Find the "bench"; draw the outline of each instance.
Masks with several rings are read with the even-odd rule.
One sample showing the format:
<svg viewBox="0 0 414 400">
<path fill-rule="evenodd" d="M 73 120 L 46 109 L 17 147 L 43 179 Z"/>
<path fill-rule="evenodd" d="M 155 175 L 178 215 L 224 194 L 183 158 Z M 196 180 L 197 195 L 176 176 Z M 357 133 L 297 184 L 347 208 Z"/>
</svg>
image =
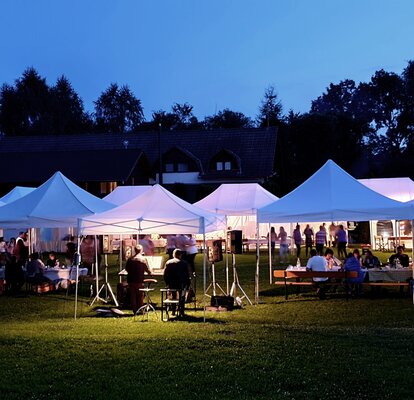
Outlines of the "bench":
<svg viewBox="0 0 414 400">
<path fill-rule="evenodd" d="M 314 278 L 327 278 L 337 281 L 330 282 L 330 284 L 337 285 L 345 285 L 346 289 L 348 289 L 348 284 L 347 279 L 358 278 L 358 272 L 354 271 L 305 271 L 283 270 L 275 270 L 273 273 L 276 285 L 284 285 L 285 289 L 285 298 L 288 299 L 288 286 L 295 286 L 299 288 L 301 286 L 310 286 L 317 287 L 319 283 L 312 280 Z M 346 295 L 348 299 L 348 290 L 346 290 Z"/>
</svg>

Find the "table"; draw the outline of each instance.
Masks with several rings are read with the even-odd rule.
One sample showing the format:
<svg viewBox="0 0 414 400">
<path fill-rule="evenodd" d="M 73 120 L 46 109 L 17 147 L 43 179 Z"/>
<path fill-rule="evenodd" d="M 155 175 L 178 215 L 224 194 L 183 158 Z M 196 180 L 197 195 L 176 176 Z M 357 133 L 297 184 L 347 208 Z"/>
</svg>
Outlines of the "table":
<svg viewBox="0 0 414 400">
<path fill-rule="evenodd" d="M 412 273 L 413 273 L 412 269 L 407 268 L 395 269 L 391 269 L 386 267 L 381 269 L 377 268 L 371 269 L 364 269 L 362 270 L 368 274 L 368 280 L 371 282 L 383 281 L 384 282 L 405 282 L 412 277 Z"/>
<path fill-rule="evenodd" d="M 74 267 L 72 268 L 63 269 L 57 268 L 50 268 L 44 271 L 43 275 L 47 278 L 52 281 L 57 280 L 64 280 L 62 279 L 71 280 L 76 280 L 76 268 Z M 87 268 L 79 268 L 79 276 L 85 276 L 89 273 Z"/>
</svg>

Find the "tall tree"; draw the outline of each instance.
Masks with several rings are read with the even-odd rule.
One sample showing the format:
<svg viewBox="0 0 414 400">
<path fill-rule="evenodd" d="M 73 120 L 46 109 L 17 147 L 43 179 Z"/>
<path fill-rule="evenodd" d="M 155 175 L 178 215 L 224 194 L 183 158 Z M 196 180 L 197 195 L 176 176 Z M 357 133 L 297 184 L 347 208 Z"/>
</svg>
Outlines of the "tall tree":
<svg viewBox="0 0 414 400">
<path fill-rule="evenodd" d="M 73 88 L 68 80 L 65 76 L 61 76 L 50 90 L 51 99 L 50 114 L 52 132 L 56 134 L 69 134 L 86 132 L 91 130 L 92 122 L 89 115 L 84 111 L 83 102 Z"/>
<path fill-rule="evenodd" d="M 259 114 L 256 119 L 257 125 L 261 127 L 278 126 L 280 125 L 282 118 L 282 103 L 278 100 L 278 96 L 273 86 L 269 86 L 269 87 L 265 89 L 264 97 L 261 103 L 259 110 Z"/>
<path fill-rule="evenodd" d="M 49 88 L 44 78 L 42 78 L 34 68 L 28 68 L 23 72 L 22 77 L 16 80 L 14 86 L 3 85 L 0 95 L 0 122 L 3 133 L 7 135 L 23 135 L 46 134 L 50 132 L 49 115 L 48 111 L 50 104 Z"/>
<path fill-rule="evenodd" d="M 206 129 L 218 129 L 245 128 L 249 128 L 253 127 L 253 123 L 251 119 L 243 114 L 239 112 L 235 112 L 228 109 L 224 109 L 213 116 L 209 116 L 205 117 L 204 122 Z"/>
<path fill-rule="evenodd" d="M 97 129 L 103 132 L 110 133 L 122 133 L 137 130 L 144 118 L 142 105 L 140 100 L 135 97 L 135 96 L 127 86 L 118 87 L 118 85 L 113 83 L 103 92 L 95 103 L 95 112 Z"/>
</svg>

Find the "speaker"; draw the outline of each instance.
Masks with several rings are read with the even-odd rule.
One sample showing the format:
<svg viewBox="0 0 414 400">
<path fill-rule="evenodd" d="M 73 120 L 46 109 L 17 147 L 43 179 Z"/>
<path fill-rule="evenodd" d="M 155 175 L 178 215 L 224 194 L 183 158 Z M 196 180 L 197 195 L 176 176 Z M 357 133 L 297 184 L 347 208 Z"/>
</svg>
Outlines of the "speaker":
<svg viewBox="0 0 414 400">
<path fill-rule="evenodd" d="M 211 299 L 211 306 L 214 307 L 223 307 L 228 308 L 226 309 L 230 311 L 233 310 L 234 306 L 234 298 L 231 296 L 212 296 Z"/>
<path fill-rule="evenodd" d="M 208 241 L 208 258 L 209 262 L 214 263 L 219 262 L 223 260 L 222 247 L 222 241 L 220 240 L 210 240 L 212 241 Z"/>
<path fill-rule="evenodd" d="M 230 243 L 230 252 L 233 254 L 242 254 L 242 231 L 240 230 L 234 230 L 227 232 L 229 233 Z"/>
</svg>

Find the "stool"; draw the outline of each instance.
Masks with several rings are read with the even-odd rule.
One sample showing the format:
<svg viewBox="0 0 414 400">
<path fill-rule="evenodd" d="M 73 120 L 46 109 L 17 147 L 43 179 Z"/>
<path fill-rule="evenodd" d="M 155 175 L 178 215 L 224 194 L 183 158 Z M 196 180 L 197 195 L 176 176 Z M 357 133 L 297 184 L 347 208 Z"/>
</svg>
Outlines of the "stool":
<svg viewBox="0 0 414 400">
<path fill-rule="evenodd" d="M 180 306 L 180 297 L 181 293 L 178 289 L 162 288 L 164 289 L 160 289 L 161 295 L 161 318 L 163 322 L 165 322 L 169 320 L 169 313 L 170 307 L 174 310 L 178 312 L 180 312 L 179 308 Z M 168 296 L 171 293 L 177 293 L 178 298 L 176 299 L 169 299 Z M 166 318 L 164 318 L 164 309 L 166 314 Z"/>
<path fill-rule="evenodd" d="M 141 288 L 138 290 L 144 293 L 144 302 L 145 304 L 138 309 L 135 315 L 142 313 L 144 319 L 146 315 L 146 318 L 148 322 L 150 312 L 154 312 L 154 314 L 158 320 L 158 317 L 155 309 L 151 302 L 150 292 L 154 291 L 154 288 L 150 288 L 151 283 L 155 283 L 158 281 L 155 279 L 144 279 L 144 284 L 148 285 L 144 288 Z"/>
</svg>

